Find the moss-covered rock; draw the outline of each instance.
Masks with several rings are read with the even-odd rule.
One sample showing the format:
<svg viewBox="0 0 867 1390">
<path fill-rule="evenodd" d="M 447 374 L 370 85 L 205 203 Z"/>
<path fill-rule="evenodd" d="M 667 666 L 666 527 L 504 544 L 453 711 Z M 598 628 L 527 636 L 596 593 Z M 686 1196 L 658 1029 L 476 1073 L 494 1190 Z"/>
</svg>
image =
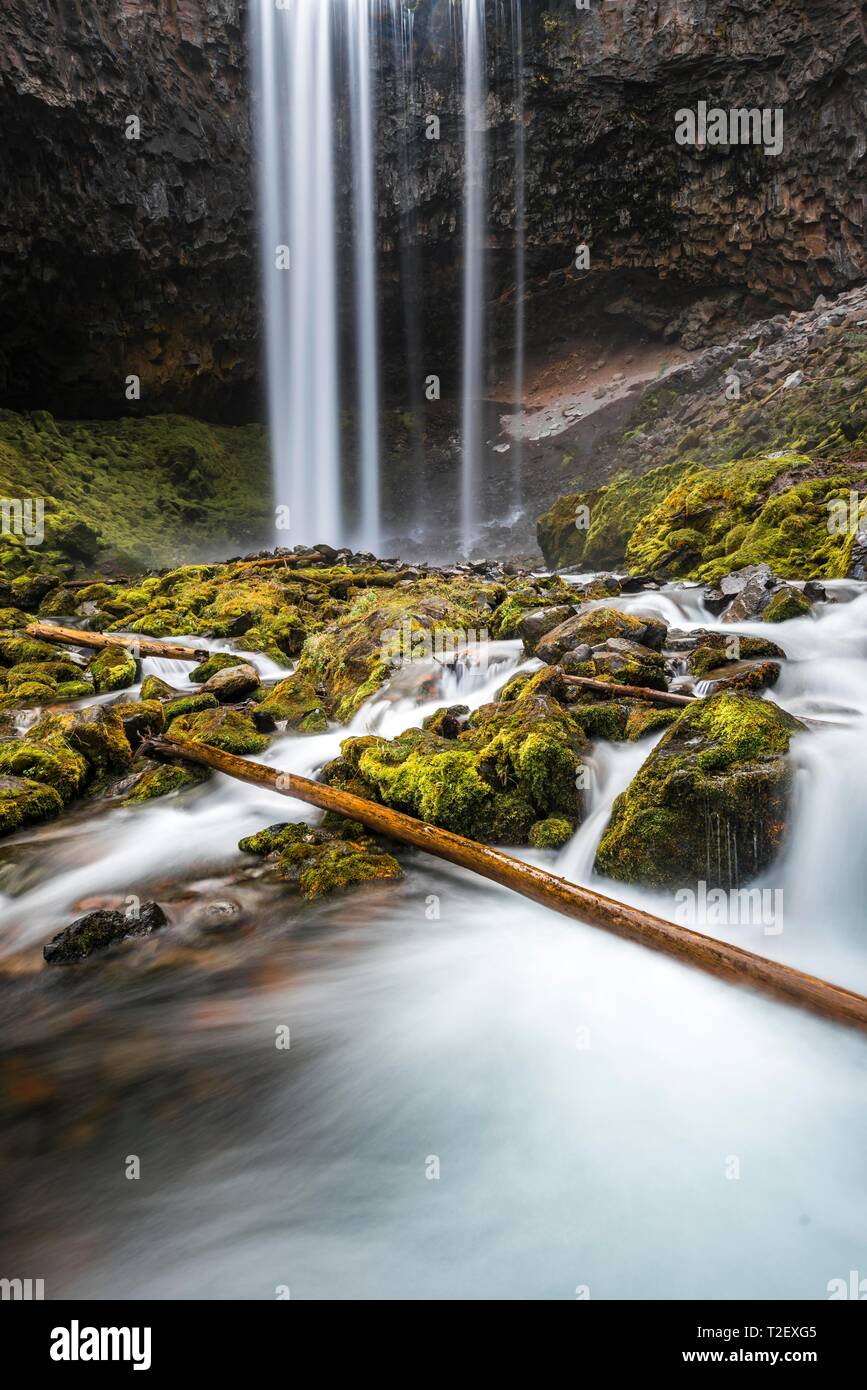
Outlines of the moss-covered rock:
<svg viewBox="0 0 867 1390">
<path fill-rule="evenodd" d="M 212 774 L 209 768 L 188 764 L 167 764 L 147 762 L 123 797 L 123 805 L 134 805 L 166 796 L 193 787 L 199 786 L 210 778 Z"/>
<path fill-rule="evenodd" d="M 65 654 L 62 649 L 36 638 L 18 636 L 0 639 L 0 662 L 9 668 L 24 663 L 34 663 L 53 662 L 63 659 Z"/>
<path fill-rule="evenodd" d="M 635 702 L 631 704 L 625 728 L 626 740 L 634 741 L 667 728 L 679 718 L 680 710 Z"/>
<path fill-rule="evenodd" d="M 615 801 L 612 818 L 597 850 L 596 871 L 613 878 L 654 887 L 677 887 L 703 879 L 711 886 L 729 887 L 750 880 L 774 859 L 786 834 L 792 774 L 786 759 L 791 737 L 804 725 L 770 702 L 745 695 L 724 692 L 687 706 L 660 741 L 626 791 Z"/>
<path fill-rule="evenodd" d="M 585 810 L 579 772 L 586 743 L 583 730 L 557 698 L 559 673 L 545 669 L 537 673 L 515 700 L 493 703 L 476 710 L 455 737 L 443 737 L 429 730 L 409 729 L 392 741 L 372 736 L 348 739 L 342 744 L 341 757 L 326 766 L 322 775 L 326 782 L 386 804 L 437 826 L 489 843 L 526 844 L 533 824 L 556 814 L 578 823 Z"/>
<path fill-rule="evenodd" d="M 181 695 L 174 699 L 167 701 L 163 706 L 164 721 L 166 726 L 181 716 L 198 713 L 205 710 L 217 708 L 219 703 L 215 696 L 209 693 L 200 692 L 187 695 Z"/>
<path fill-rule="evenodd" d="M 575 827 L 571 822 L 561 817 L 550 817 L 533 825 L 529 833 L 529 842 L 532 847 L 539 849 L 557 850 L 564 846 L 573 835 Z"/>
<path fill-rule="evenodd" d="M 703 632 L 697 645 L 689 655 L 688 660 L 690 672 L 696 679 L 703 679 L 712 671 L 744 661 L 772 659 L 777 660 L 785 659 L 785 651 L 777 644 L 767 639 L 739 634 L 735 636 L 719 632 Z"/>
<path fill-rule="evenodd" d="M 143 740 L 160 734 L 165 726 L 165 716 L 163 707 L 158 700 L 119 703 L 111 706 L 122 722 L 124 731 L 131 748 L 136 748 Z"/>
<path fill-rule="evenodd" d="M 16 775 L 2 774 L 0 778 L 0 834 L 7 834 L 22 828 L 54 817 L 63 810 L 63 801 L 58 791 L 45 783 Z"/>
<path fill-rule="evenodd" d="M 327 731 L 328 723 L 322 696 L 317 690 L 310 676 L 304 673 L 296 673 L 279 682 L 265 692 L 258 707 L 272 716 L 276 721 L 285 722 L 288 728 L 318 733 Z"/>
<path fill-rule="evenodd" d="M 38 739 L 33 735 L 0 743 L 0 773 L 45 784 L 58 792 L 63 802 L 68 802 L 83 790 L 90 776 L 89 766 L 82 754 L 70 746 L 62 736 L 55 733 L 45 735 Z"/>
<path fill-rule="evenodd" d="M 171 699 L 180 696 L 178 691 L 156 675 L 147 675 L 142 682 L 140 690 L 140 698 L 145 701 Z"/>
<path fill-rule="evenodd" d="M 192 669 L 189 674 L 190 681 L 196 684 L 203 684 L 212 676 L 221 670 L 238 665 L 238 655 L 226 652 L 215 652 L 210 655 L 207 660 Z"/>
<path fill-rule="evenodd" d="M 772 595 L 763 613 L 763 621 L 770 623 L 778 623 L 810 614 L 812 610 L 812 604 L 803 591 L 791 585 L 784 585 Z"/>
<path fill-rule="evenodd" d="M 127 688 L 135 683 L 137 678 L 137 663 L 131 651 L 121 646 L 109 646 L 101 649 L 91 661 L 88 668 L 98 693 L 107 693 Z"/>
<path fill-rule="evenodd" d="M 175 718 L 171 724 L 171 737 L 177 741 L 203 743 L 230 753 L 241 755 L 261 752 L 268 746 L 269 738 L 258 732 L 251 718 L 247 715 L 233 709 L 220 707 Z"/>
<path fill-rule="evenodd" d="M 323 828 L 313 829 L 307 824 L 282 823 L 270 827 L 241 841 L 238 848 L 243 852 L 263 856 L 273 861 L 277 877 L 294 886 L 306 900 L 313 900 L 334 891 L 374 881 L 395 880 L 402 877 L 402 871 L 396 859 L 363 834 L 351 839 Z"/>
<path fill-rule="evenodd" d="M 97 775 L 101 776 L 110 771 L 123 771 L 130 765 L 132 754 L 122 721 L 116 710 L 101 705 L 78 710 L 48 715 L 32 730 L 30 737 L 39 743 L 54 737 L 61 738 L 83 755 Z"/>
<path fill-rule="evenodd" d="M 167 917 L 156 902 L 143 903 L 137 915 L 129 915 L 113 909 L 99 909 L 84 915 L 57 934 L 42 951 L 46 963 L 63 965 L 76 964 L 126 938 L 148 936 L 167 925 Z"/>
</svg>

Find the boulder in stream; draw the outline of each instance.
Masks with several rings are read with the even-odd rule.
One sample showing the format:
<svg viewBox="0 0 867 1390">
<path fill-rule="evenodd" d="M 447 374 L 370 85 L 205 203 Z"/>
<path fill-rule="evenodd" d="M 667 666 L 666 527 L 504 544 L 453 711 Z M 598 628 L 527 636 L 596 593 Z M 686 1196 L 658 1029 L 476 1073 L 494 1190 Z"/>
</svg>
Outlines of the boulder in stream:
<svg viewBox="0 0 867 1390">
<path fill-rule="evenodd" d="M 48 964 L 74 964 L 126 938 L 147 936 L 167 925 L 166 915 L 155 901 L 143 903 L 135 917 L 116 910 L 99 909 L 86 914 L 61 931 L 43 949 L 43 957 Z"/>
<path fill-rule="evenodd" d="M 771 702 L 740 693 L 722 692 L 687 706 L 666 733 L 627 788 L 615 801 L 611 819 L 597 850 L 596 871 L 610 878 L 656 888 L 684 886 L 702 879 L 710 886 L 728 888 L 750 880 L 775 859 L 788 828 L 792 770 L 786 756 L 792 735 L 805 730 L 802 723 Z"/>
</svg>

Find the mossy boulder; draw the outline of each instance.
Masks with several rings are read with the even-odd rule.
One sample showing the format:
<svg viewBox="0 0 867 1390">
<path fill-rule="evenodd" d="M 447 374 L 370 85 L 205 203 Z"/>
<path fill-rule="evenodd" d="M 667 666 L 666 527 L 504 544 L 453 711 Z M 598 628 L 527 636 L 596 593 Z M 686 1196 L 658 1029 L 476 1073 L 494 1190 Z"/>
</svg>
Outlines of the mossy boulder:
<svg viewBox="0 0 867 1390">
<path fill-rule="evenodd" d="M 219 703 L 213 694 L 202 692 L 198 692 L 187 695 L 180 695 L 162 705 L 165 725 L 170 725 L 173 721 L 182 716 L 201 712 L 205 710 L 217 708 Z"/>
<path fill-rule="evenodd" d="M 165 715 L 162 704 L 157 700 L 118 703 L 111 706 L 122 722 L 124 731 L 131 748 L 136 748 L 143 740 L 160 734 L 165 726 Z"/>
<path fill-rule="evenodd" d="M 166 796 L 193 787 L 199 786 L 208 780 L 212 774 L 209 768 L 186 764 L 167 764 L 147 762 L 143 769 L 139 771 L 134 782 L 126 791 L 123 797 L 123 805 L 134 805 Z"/>
<path fill-rule="evenodd" d="M 54 737 L 62 738 L 74 749 L 82 754 L 96 774 L 101 776 L 111 771 L 123 771 L 129 766 L 133 753 L 126 737 L 122 720 L 116 710 L 101 705 L 88 708 L 48 715 L 33 729 L 30 736 L 34 741 L 43 742 Z"/>
<path fill-rule="evenodd" d="M 137 915 L 129 915 L 116 910 L 100 909 L 86 914 L 61 931 L 42 949 L 46 963 L 63 965 L 76 964 L 126 938 L 148 936 L 167 925 L 166 915 L 156 902 L 143 903 Z"/>
<path fill-rule="evenodd" d="M 398 861 L 365 835 L 350 839 L 341 834 L 300 823 L 275 825 L 242 840 L 238 847 L 243 852 L 263 856 L 272 862 L 277 877 L 295 887 L 306 900 L 313 900 L 332 892 L 370 882 L 401 879 L 403 875 Z"/>
<path fill-rule="evenodd" d="M 17 607 L 0 607 L 0 631 L 23 629 L 32 621 L 32 617 Z"/>
<path fill-rule="evenodd" d="M 533 824 L 556 814 L 576 823 L 583 817 L 584 804 L 579 773 L 586 742 L 583 730 L 557 697 L 559 674 L 546 668 L 535 675 L 515 700 L 490 704 L 477 709 L 454 737 L 444 737 L 430 730 L 409 729 L 392 741 L 368 735 L 343 741 L 340 758 L 327 765 L 322 774 L 324 781 L 378 801 L 437 826 L 489 843 L 526 844 Z"/>
<path fill-rule="evenodd" d="M 793 772 L 786 758 L 792 736 L 805 726 L 771 702 L 740 694 L 724 692 L 690 704 L 666 732 L 628 788 L 614 803 L 611 820 L 597 850 L 596 871 L 611 878 L 652 887 L 678 887 L 703 879 L 711 886 L 727 888 L 750 880 L 774 860 L 786 835 Z"/>
<path fill-rule="evenodd" d="M 777 590 L 770 599 L 762 616 L 764 621 L 768 623 L 779 623 L 798 617 L 809 615 L 812 611 L 812 604 L 803 591 L 791 585 L 786 584 Z"/>
<path fill-rule="evenodd" d="M 63 737 L 55 733 L 47 735 L 39 739 L 29 736 L 0 743 L 0 773 L 46 784 L 58 792 L 64 802 L 68 802 L 83 790 L 90 776 L 90 768 L 82 754 L 70 746 Z"/>
<path fill-rule="evenodd" d="M 174 718 L 171 724 L 171 737 L 182 742 L 203 743 L 229 753 L 242 755 L 262 752 L 268 745 L 268 737 L 259 733 L 250 717 L 238 711 L 222 707 Z"/>
<path fill-rule="evenodd" d="M 35 663 L 52 662 L 63 659 L 65 654 L 62 649 L 36 638 L 18 636 L 0 639 L 0 663 L 8 667 L 13 667 L 22 663 Z"/>
<path fill-rule="evenodd" d="M 2 774 L 0 778 L 0 833 L 7 834 L 27 826 L 53 818 L 63 810 L 63 799 L 56 789 L 42 782 L 21 776 Z"/>
<path fill-rule="evenodd" d="M 326 732 L 328 725 L 322 694 L 318 691 L 309 675 L 302 673 L 295 673 L 265 691 L 259 702 L 259 708 L 272 716 L 276 721 L 284 722 L 288 728 L 309 732 Z"/>
<path fill-rule="evenodd" d="M 109 646 L 101 649 L 91 661 L 88 668 L 98 693 L 107 693 L 127 688 L 135 683 L 137 678 L 137 663 L 130 649 L 119 646 Z"/>
<path fill-rule="evenodd" d="M 704 679 L 710 672 L 745 661 L 784 660 L 786 653 L 779 645 L 765 638 L 708 631 L 701 633 L 699 643 L 689 654 L 688 661 L 690 672 L 695 679 Z"/>
<path fill-rule="evenodd" d="M 238 665 L 238 655 L 226 652 L 214 652 L 205 661 L 191 670 L 189 674 L 190 681 L 196 684 L 204 684 L 208 679 L 219 671 Z"/>
<path fill-rule="evenodd" d="M 574 834 L 575 826 L 568 820 L 561 817 L 550 817 L 536 823 L 531 827 L 528 839 L 531 846 L 538 849 L 557 850 L 563 847 Z"/>
<path fill-rule="evenodd" d="M 669 727 L 680 717 L 680 710 L 633 702 L 630 707 L 625 727 L 626 740 L 635 741 Z"/>
<path fill-rule="evenodd" d="M 140 698 L 145 701 L 171 699 L 180 696 L 180 692 L 160 678 L 154 675 L 147 675 L 142 682 L 140 690 Z"/>
</svg>

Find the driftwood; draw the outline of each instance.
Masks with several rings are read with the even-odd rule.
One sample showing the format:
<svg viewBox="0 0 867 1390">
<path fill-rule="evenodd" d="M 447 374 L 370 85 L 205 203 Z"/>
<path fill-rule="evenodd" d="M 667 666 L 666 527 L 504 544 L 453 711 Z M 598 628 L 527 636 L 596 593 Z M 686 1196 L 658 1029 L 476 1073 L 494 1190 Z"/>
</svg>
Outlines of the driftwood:
<svg viewBox="0 0 867 1390">
<path fill-rule="evenodd" d="M 563 674 L 563 680 L 569 684 L 589 689 L 599 694 L 613 698 L 635 698 L 643 701 L 680 706 L 691 704 L 698 697 L 621 684 L 607 682 L 587 677 L 574 676 Z"/>
<path fill-rule="evenodd" d="M 31 623 L 24 630 L 30 636 L 54 642 L 98 648 L 117 646 L 131 649 L 141 656 L 161 657 L 174 660 L 187 660 L 197 664 L 206 660 L 211 653 L 206 649 L 195 649 L 175 644 L 161 643 L 137 637 L 121 636 L 117 634 L 103 634 L 54 626 L 46 623 Z"/>
<path fill-rule="evenodd" d="M 372 830 L 407 843 L 474 872 L 561 913 L 664 952 L 722 978 L 739 983 L 846 1024 L 867 1028 L 867 998 L 746 950 L 674 924 L 590 890 L 487 846 L 346 792 L 221 751 L 201 743 L 181 743 L 162 737 L 151 740 L 141 748 L 164 758 L 178 758 L 204 765 L 246 782 L 361 822 Z"/>
</svg>

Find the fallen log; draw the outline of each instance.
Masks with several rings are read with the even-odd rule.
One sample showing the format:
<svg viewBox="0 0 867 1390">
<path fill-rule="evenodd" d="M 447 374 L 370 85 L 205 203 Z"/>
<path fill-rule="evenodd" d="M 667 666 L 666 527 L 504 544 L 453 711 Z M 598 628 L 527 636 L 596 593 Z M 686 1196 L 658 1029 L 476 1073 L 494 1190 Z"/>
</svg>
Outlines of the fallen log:
<svg viewBox="0 0 867 1390">
<path fill-rule="evenodd" d="M 402 813 L 298 775 L 274 769 L 200 743 L 181 743 L 159 736 L 142 745 L 142 752 L 195 762 L 251 784 L 358 821 L 374 831 L 409 844 L 472 871 L 556 911 L 666 953 L 724 979 L 753 988 L 836 1021 L 867 1029 L 867 998 L 796 969 L 659 918 L 516 859 L 502 851 L 433 826 Z"/>
<path fill-rule="evenodd" d="M 607 682 L 591 678 L 568 675 L 564 673 L 562 678 L 566 683 L 588 689 L 611 698 L 635 698 L 643 701 L 680 706 L 691 704 L 697 697 L 690 695 L 683 695 L 641 687 Z"/>
<path fill-rule="evenodd" d="M 86 646 L 99 649 L 111 646 L 117 646 L 131 649 L 141 656 L 152 656 L 175 660 L 187 660 L 197 664 L 207 659 L 210 653 L 206 648 L 196 649 L 175 644 L 162 643 L 134 636 L 123 636 L 116 634 L 103 634 L 54 626 L 46 623 L 31 623 L 24 630 L 29 636 L 65 644 Z"/>
</svg>

